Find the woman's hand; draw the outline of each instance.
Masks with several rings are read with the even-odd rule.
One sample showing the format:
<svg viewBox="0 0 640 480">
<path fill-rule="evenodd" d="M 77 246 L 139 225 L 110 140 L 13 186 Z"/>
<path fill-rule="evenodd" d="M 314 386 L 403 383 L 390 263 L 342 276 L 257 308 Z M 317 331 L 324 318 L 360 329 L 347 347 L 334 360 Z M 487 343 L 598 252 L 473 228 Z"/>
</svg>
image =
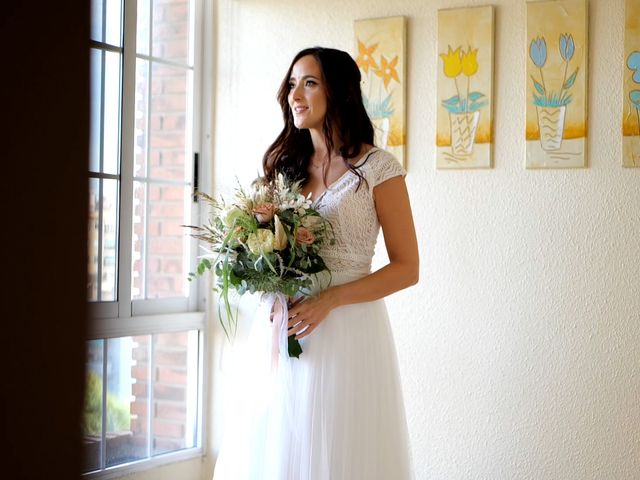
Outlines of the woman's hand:
<svg viewBox="0 0 640 480">
<path fill-rule="evenodd" d="M 296 335 L 295 339 L 301 339 L 313 332 L 315 329 L 338 304 L 337 297 L 334 288 L 330 288 L 313 297 L 306 297 L 298 300 L 289 311 L 288 336 Z"/>
</svg>

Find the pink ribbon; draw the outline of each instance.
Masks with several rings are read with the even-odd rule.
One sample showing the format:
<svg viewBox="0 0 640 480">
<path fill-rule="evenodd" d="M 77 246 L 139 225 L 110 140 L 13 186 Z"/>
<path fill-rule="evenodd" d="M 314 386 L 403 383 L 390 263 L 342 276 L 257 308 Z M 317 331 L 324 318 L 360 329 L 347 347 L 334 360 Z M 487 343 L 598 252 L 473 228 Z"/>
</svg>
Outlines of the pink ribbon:
<svg viewBox="0 0 640 480">
<path fill-rule="evenodd" d="M 273 312 L 272 325 L 272 369 L 277 369 L 279 355 L 287 356 L 288 352 L 288 312 L 287 297 L 281 293 L 269 293 L 263 295 L 262 301 L 266 304 L 267 311 Z"/>
</svg>

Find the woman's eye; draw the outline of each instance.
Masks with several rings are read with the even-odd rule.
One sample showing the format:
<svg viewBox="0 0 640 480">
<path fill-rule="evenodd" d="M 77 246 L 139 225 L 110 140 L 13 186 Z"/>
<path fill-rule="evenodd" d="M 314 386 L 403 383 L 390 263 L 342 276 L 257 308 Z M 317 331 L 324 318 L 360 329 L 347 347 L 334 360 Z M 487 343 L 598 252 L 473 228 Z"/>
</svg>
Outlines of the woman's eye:
<svg viewBox="0 0 640 480">
<path fill-rule="evenodd" d="M 289 82 L 288 87 L 289 89 L 293 89 L 295 86 L 296 85 L 292 82 Z"/>
<path fill-rule="evenodd" d="M 312 80 L 307 80 L 305 85 L 307 86 L 311 86 L 316 85 L 316 82 Z"/>
</svg>

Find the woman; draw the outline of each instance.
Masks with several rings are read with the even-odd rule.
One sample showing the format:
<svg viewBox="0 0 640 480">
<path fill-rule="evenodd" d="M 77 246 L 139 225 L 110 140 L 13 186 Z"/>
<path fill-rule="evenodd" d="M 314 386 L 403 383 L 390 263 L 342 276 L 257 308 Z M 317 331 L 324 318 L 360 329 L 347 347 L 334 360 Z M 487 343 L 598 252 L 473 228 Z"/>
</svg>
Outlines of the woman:
<svg viewBox="0 0 640 480">
<path fill-rule="evenodd" d="M 226 439 L 216 468 L 214 479 L 315 480 L 401 480 L 411 477 L 409 449 L 401 391 L 398 378 L 396 355 L 383 297 L 417 283 L 419 266 L 417 244 L 402 166 L 388 153 L 373 146 L 373 128 L 362 103 L 359 68 L 345 51 L 316 47 L 297 53 L 277 94 L 286 123 L 283 130 L 262 159 L 265 176 L 271 179 L 281 171 L 290 178 L 303 181 L 303 193 L 310 194 L 320 212 L 332 223 L 337 242 L 320 252 L 331 273 L 331 286 L 296 303 L 289 311 L 289 334 L 301 340 L 303 355 L 279 366 L 274 382 L 266 384 L 257 374 L 252 393 L 241 395 L 252 399 L 237 409 L 244 411 L 229 428 L 235 430 L 235 441 Z M 390 263 L 375 272 L 369 272 L 380 225 L 382 229 Z"/>
</svg>

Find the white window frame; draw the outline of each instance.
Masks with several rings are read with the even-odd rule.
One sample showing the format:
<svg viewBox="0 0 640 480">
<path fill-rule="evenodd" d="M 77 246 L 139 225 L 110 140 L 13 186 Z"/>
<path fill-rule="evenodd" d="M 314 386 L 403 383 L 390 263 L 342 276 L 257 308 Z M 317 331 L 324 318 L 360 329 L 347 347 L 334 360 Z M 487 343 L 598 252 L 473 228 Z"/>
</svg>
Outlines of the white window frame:
<svg viewBox="0 0 640 480">
<path fill-rule="evenodd" d="M 136 43 L 137 0 L 123 0 L 123 28 L 124 32 L 122 72 L 121 151 L 118 235 L 117 301 L 89 302 L 90 317 L 87 340 L 104 339 L 141 335 L 148 335 L 190 330 L 199 330 L 198 361 L 197 438 L 195 447 L 109 467 L 103 470 L 83 474 L 83 478 L 90 479 L 116 478 L 187 459 L 201 457 L 206 450 L 206 410 L 204 401 L 208 387 L 207 342 L 206 304 L 208 296 L 207 281 L 195 280 L 189 284 L 189 297 L 181 299 L 132 300 L 131 289 L 132 261 L 133 169 L 134 156 Z M 198 153 L 198 182 L 201 188 L 211 184 L 210 158 L 212 154 L 213 94 L 212 89 L 203 85 L 213 86 L 213 32 L 214 4 L 207 0 L 194 0 L 194 15 L 193 70 L 193 104 L 200 107 L 194 109 L 192 151 Z M 195 271 L 197 263 L 197 240 L 190 239 L 190 271 Z M 195 223 L 201 221 L 206 213 L 201 211 L 197 203 L 191 202 L 191 217 Z"/>
</svg>

